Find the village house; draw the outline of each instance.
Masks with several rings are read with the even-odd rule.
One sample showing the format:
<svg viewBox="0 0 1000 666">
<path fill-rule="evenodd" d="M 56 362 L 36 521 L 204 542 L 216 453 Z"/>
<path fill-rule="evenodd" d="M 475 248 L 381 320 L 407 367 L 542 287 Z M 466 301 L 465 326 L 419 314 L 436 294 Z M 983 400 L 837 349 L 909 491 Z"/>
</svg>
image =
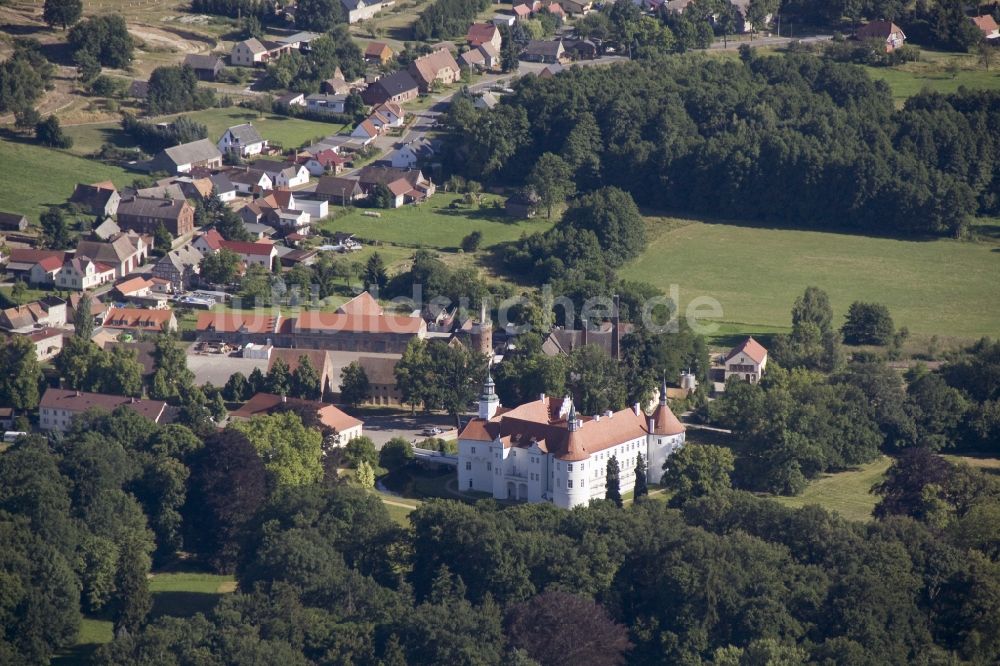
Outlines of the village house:
<svg viewBox="0 0 1000 666">
<path fill-rule="evenodd" d="M 513 27 L 518 19 L 515 16 L 506 14 L 498 14 L 492 17 L 491 22 L 498 27 L 504 26 L 509 27 Z"/>
<path fill-rule="evenodd" d="M 148 333 L 173 332 L 177 330 L 177 321 L 172 309 L 111 308 L 104 317 L 103 328 L 127 331 L 137 333 Z"/>
<path fill-rule="evenodd" d="M 539 198 L 532 192 L 526 192 L 522 191 L 516 193 L 508 198 L 505 202 L 504 207 L 507 215 L 516 219 L 529 219 L 534 217 L 537 213 L 540 203 Z"/>
<path fill-rule="evenodd" d="M 358 124 L 351 133 L 351 136 L 364 139 L 375 139 L 380 133 L 379 128 L 369 119 L 365 119 Z"/>
<path fill-rule="evenodd" d="M 142 298 L 150 296 L 156 283 L 152 280 L 142 276 L 138 276 L 115 285 L 113 292 L 125 300 L 136 298 Z"/>
<path fill-rule="evenodd" d="M 175 146 L 165 149 L 156 155 L 146 166 L 150 172 L 163 171 L 169 174 L 176 174 L 187 173 L 198 167 L 213 169 L 222 168 L 222 155 L 217 146 L 208 139 L 202 139 Z"/>
<path fill-rule="evenodd" d="M 436 190 L 436 186 L 417 169 L 403 169 L 381 166 L 371 165 L 363 168 L 359 171 L 359 183 L 366 196 L 370 195 L 376 185 L 381 184 L 386 186 L 395 197 L 394 207 L 399 207 L 406 203 L 420 202 L 433 195 Z"/>
<path fill-rule="evenodd" d="M 725 380 L 735 377 L 740 380 L 755 384 L 759 382 L 766 368 L 768 353 L 766 349 L 751 336 L 731 350 L 722 360 L 725 367 Z"/>
<path fill-rule="evenodd" d="M 25 333 L 42 328 L 58 328 L 66 326 L 68 320 L 67 301 L 54 296 L 47 296 L 39 300 L 0 311 L 0 330 L 12 333 Z"/>
<path fill-rule="evenodd" d="M 591 499 L 604 499 L 608 461 L 615 456 L 620 468 L 620 490 L 624 494 L 634 489 L 637 456 L 641 454 L 647 464 L 647 483 L 660 483 L 665 461 L 685 444 L 685 428 L 668 407 L 664 386 L 659 404 L 653 413 L 647 416 L 637 403 L 630 409 L 587 416 L 579 415 L 570 397 L 559 398 L 542 395 L 538 400 L 507 410 L 501 407 L 491 376 L 484 385 L 480 399 L 478 417 L 469 421 L 458 435 L 458 485 L 460 489 L 491 493 L 495 499 L 550 503 L 565 509 L 588 504 Z"/>
<path fill-rule="evenodd" d="M 311 112 L 323 115 L 343 114 L 345 111 L 345 105 L 348 97 L 348 93 L 335 94 L 315 93 L 306 96 L 305 100 L 307 109 Z"/>
<path fill-rule="evenodd" d="M 235 169 L 228 172 L 228 176 L 236 191 L 241 194 L 253 194 L 259 192 L 273 189 L 274 185 L 269 175 L 258 169 L 254 169 L 246 167 L 243 169 Z"/>
<path fill-rule="evenodd" d="M 92 228 L 90 235 L 91 239 L 106 242 L 116 237 L 122 233 L 121 229 L 113 219 L 107 218 L 97 226 Z"/>
<path fill-rule="evenodd" d="M 319 177 L 328 174 L 334 175 L 339 174 L 347 163 L 347 159 L 341 156 L 332 149 L 318 151 L 318 152 L 305 158 L 302 162 L 309 171 L 312 176 Z"/>
<path fill-rule="evenodd" d="M 101 218 L 107 218 L 116 214 L 121 197 L 113 183 L 109 181 L 90 184 L 77 184 L 73 194 L 69 200 L 73 204 L 77 205 L 91 215 Z"/>
<path fill-rule="evenodd" d="M 252 223 L 269 224 L 268 216 L 279 207 L 272 191 L 265 195 L 255 199 L 239 210 L 239 215 L 245 223 Z"/>
<path fill-rule="evenodd" d="M 590 0 L 560 0 L 560 4 L 563 10 L 568 14 L 572 16 L 577 15 L 585 15 L 591 11 L 593 4 Z"/>
<path fill-rule="evenodd" d="M 231 181 L 227 173 L 217 173 L 208 177 L 212 185 L 212 192 L 224 203 L 235 200 L 237 194 L 237 190 L 235 186 Z"/>
<path fill-rule="evenodd" d="M 558 2 L 551 2 L 545 7 L 545 11 L 561 20 L 563 20 L 567 17 L 567 13 Z"/>
<path fill-rule="evenodd" d="M 467 40 L 470 46 L 474 48 L 488 43 L 498 50 L 502 47 L 502 37 L 500 31 L 496 25 L 492 23 L 474 23 L 470 25 L 467 34 Z"/>
<path fill-rule="evenodd" d="M 152 242 L 150 237 L 134 233 L 121 233 L 106 242 L 92 241 L 86 240 L 78 242 L 75 255 L 88 257 L 97 262 L 113 267 L 116 278 L 122 278 L 140 267 L 148 257 Z"/>
<path fill-rule="evenodd" d="M 370 106 L 376 106 L 383 103 L 390 102 L 401 104 L 417 98 L 419 91 L 419 86 L 416 80 L 406 71 L 398 71 L 378 79 L 367 87 L 361 94 L 363 101 Z"/>
<path fill-rule="evenodd" d="M 230 63 L 234 66 L 252 67 L 265 65 L 270 61 L 279 59 L 282 55 L 300 49 L 301 42 L 295 41 L 269 41 L 263 42 L 255 37 L 236 43 L 230 53 Z"/>
<path fill-rule="evenodd" d="M 269 177 L 273 184 L 274 188 L 285 187 L 289 188 L 307 184 L 310 179 L 309 171 L 303 165 L 292 162 L 280 162 L 258 158 L 253 164 L 253 169 L 261 171 Z"/>
<path fill-rule="evenodd" d="M 415 169 L 419 164 L 426 163 L 435 153 L 433 142 L 425 137 L 421 137 L 409 141 L 391 153 L 388 158 L 392 167 L 399 169 Z"/>
<path fill-rule="evenodd" d="M 285 188 L 279 188 L 272 193 L 280 211 L 305 215 L 304 220 L 298 218 L 294 224 L 297 230 L 301 227 L 309 225 L 311 221 L 325 218 L 329 212 L 327 199 L 305 192 L 295 193 Z M 290 226 L 287 222 L 282 226 Z"/>
<path fill-rule="evenodd" d="M 276 336 L 279 325 L 289 323 L 288 319 L 263 311 L 251 312 L 200 312 L 196 324 L 196 332 L 200 341 L 223 342 L 234 344 L 261 343 L 271 344 Z"/>
<path fill-rule="evenodd" d="M 231 241 L 223 240 L 219 242 L 220 249 L 226 249 L 238 255 L 243 262 L 247 265 L 255 264 L 261 266 L 269 271 L 272 270 L 277 255 L 274 243 L 235 241 Z"/>
<path fill-rule="evenodd" d="M 500 66 L 501 62 L 499 49 L 498 49 L 488 42 L 475 47 L 459 55 L 459 61 L 465 66 L 477 71 L 487 71 L 496 69 Z"/>
<path fill-rule="evenodd" d="M 384 2 L 380 0 L 340 0 L 344 16 L 349 24 L 355 23 L 372 18 L 382 9 L 395 3 L 391 0 Z"/>
<path fill-rule="evenodd" d="M 564 63 L 569 61 L 562 40 L 531 40 L 521 54 L 520 59 L 526 61 L 544 63 Z"/>
<path fill-rule="evenodd" d="M 855 36 L 858 40 L 877 40 L 884 44 L 885 52 L 889 53 L 904 45 L 906 37 L 901 28 L 892 22 L 883 20 L 871 21 L 857 29 Z"/>
<path fill-rule="evenodd" d="M 194 228 L 194 208 L 185 200 L 162 199 L 135 197 L 122 200 L 117 213 L 117 223 L 123 229 L 151 235 L 155 234 L 161 224 L 171 235 L 176 238 L 190 234 Z"/>
<path fill-rule="evenodd" d="M 325 198 L 331 203 L 343 205 L 349 205 L 358 200 L 362 199 L 366 196 L 357 179 L 332 176 L 322 176 L 317 182 L 315 193 Z"/>
<path fill-rule="evenodd" d="M 320 92 L 329 95 L 342 95 L 347 96 L 352 92 L 353 86 L 344 79 L 342 75 L 336 75 L 323 81 L 320 87 Z M 305 97 L 302 104 L 307 105 Z"/>
<path fill-rule="evenodd" d="M 305 107 L 305 97 L 304 93 L 298 92 L 290 92 L 274 98 L 274 103 L 282 107 L 288 108 L 294 106 Z M 333 92 L 329 90 L 322 90 L 325 92 Z"/>
<path fill-rule="evenodd" d="M 330 442 L 335 446 L 344 446 L 350 441 L 362 436 L 363 422 L 347 414 L 333 405 L 315 401 L 298 399 L 269 393 L 257 393 L 239 408 L 228 415 L 230 420 L 241 421 L 248 420 L 255 416 L 271 414 L 289 407 L 314 411 L 321 427 L 333 434 Z"/>
<path fill-rule="evenodd" d="M 387 127 L 402 127 L 404 123 L 405 115 L 403 108 L 398 104 L 391 102 L 387 102 L 374 107 L 371 118 L 376 124 L 383 125 Z"/>
<path fill-rule="evenodd" d="M 38 361 L 46 361 L 55 357 L 63 348 L 65 331 L 48 327 L 39 330 L 35 330 L 24 335 L 33 343 L 35 350 L 35 354 Z"/>
<path fill-rule="evenodd" d="M 86 256 L 77 255 L 67 261 L 56 274 L 55 281 L 56 286 L 63 289 L 88 290 L 115 281 L 115 270 L 114 266 L 96 262 Z"/>
<path fill-rule="evenodd" d="M 364 57 L 365 61 L 371 64 L 382 65 L 388 64 L 392 59 L 394 55 L 393 51 L 386 43 L 378 41 L 372 41 L 366 47 Z"/>
<path fill-rule="evenodd" d="M 200 265 L 203 258 L 203 254 L 189 244 L 167 253 L 154 264 L 152 271 L 152 278 L 163 280 L 168 283 L 173 291 L 183 291 L 194 284 L 200 271 Z"/>
<path fill-rule="evenodd" d="M 267 142 L 251 122 L 229 127 L 217 143 L 218 150 L 224 153 L 233 154 L 245 158 L 260 154 L 267 148 Z"/>
<path fill-rule="evenodd" d="M 48 388 L 39 403 L 39 430 L 63 432 L 68 430 L 74 417 L 93 409 L 111 412 L 121 406 L 125 406 L 151 421 L 160 423 L 166 412 L 166 403 L 158 400 L 149 400 L 104 394 L 60 389 Z"/>
<path fill-rule="evenodd" d="M 8 278 L 14 281 L 19 280 L 34 284 L 52 284 L 56 274 L 65 262 L 66 252 L 59 250 L 43 250 L 28 248 L 14 248 L 9 250 L 9 255 L 5 269 Z"/>
<path fill-rule="evenodd" d="M 1000 27 L 992 15 L 988 14 L 970 18 L 972 22 L 980 31 L 984 39 L 990 41 L 1000 39 Z"/>
<path fill-rule="evenodd" d="M 428 93 L 436 82 L 446 85 L 452 84 L 460 80 L 461 74 L 460 67 L 450 52 L 444 48 L 417 58 L 410 64 L 409 71 L 418 84 L 421 93 Z"/>
<path fill-rule="evenodd" d="M 516 22 L 521 22 L 530 19 L 532 12 L 531 6 L 523 3 L 512 6 L 512 12 Z"/>
<path fill-rule="evenodd" d="M 207 55 L 189 54 L 184 57 L 183 65 L 190 67 L 194 72 L 200 81 L 215 81 L 219 74 L 223 68 L 223 63 L 220 57 L 216 55 Z"/>
</svg>

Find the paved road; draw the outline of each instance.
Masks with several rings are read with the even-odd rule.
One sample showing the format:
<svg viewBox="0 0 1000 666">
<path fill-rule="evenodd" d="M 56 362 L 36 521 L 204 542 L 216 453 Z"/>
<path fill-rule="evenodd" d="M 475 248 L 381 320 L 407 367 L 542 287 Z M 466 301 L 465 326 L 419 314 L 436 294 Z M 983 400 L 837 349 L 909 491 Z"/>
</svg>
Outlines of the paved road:
<svg viewBox="0 0 1000 666">
<path fill-rule="evenodd" d="M 810 43 L 824 41 L 828 41 L 832 39 L 832 35 L 811 35 L 802 37 L 790 37 L 764 36 L 756 37 L 751 41 L 739 41 L 729 40 L 727 44 L 723 39 L 715 42 L 708 48 L 711 50 L 738 50 L 740 46 L 745 44 L 752 47 L 773 46 L 779 46 L 786 45 L 792 42 Z"/>
</svg>

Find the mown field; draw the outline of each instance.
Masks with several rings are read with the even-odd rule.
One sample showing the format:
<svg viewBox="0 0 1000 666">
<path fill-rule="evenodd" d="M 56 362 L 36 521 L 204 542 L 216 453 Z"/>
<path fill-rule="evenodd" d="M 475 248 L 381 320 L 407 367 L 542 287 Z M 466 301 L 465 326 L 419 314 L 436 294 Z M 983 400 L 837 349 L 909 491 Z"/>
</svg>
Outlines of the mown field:
<svg viewBox="0 0 1000 666">
<path fill-rule="evenodd" d="M 2 139 L 0 143 L 0 164 L 8 165 L 0 189 L 0 211 L 25 214 L 31 223 L 37 223 L 40 215 L 50 205 L 61 205 L 71 196 L 77 183 L 111 180 L 119 187 L 129 184 L 139 174 L 132 174 L 121 168 L 83 159 L 69 153 L 32 144 Z"/>
<path fill-rule="evenodd" d="M 150 614 L 151 620 L 166 615 L 181 617 L 189 617 L 199 612 L 208 612 L 218 601 L 221 595 L 235 591 L 236 583 L 232 576 L 190 572 L 153 573 L 149 583 L 153 604 Z M 90 663 L 90 657 L 100 645 L 111 641 L 113 637 L 113 626 L 111 620 L 87 617 L 82 621 L 76 647 L 56 656 L 52 662 L 58 666 L 73 666 Z"/>
<path fill-rule="evenodd" d="M 816 503 L 829 511 L 835 511 L 847 519 L 857 521 L 868 521 L 877 502 L 878 497 L 870 492 L 871 487 L 882 479 L 891 462 L 891 458 L 883 457 L 876 461 L 845 472 L 824 475 L 810 483 L 802 494 L 794 497 L 771 497 L 787 507 L 798 508 Z"/>
<path fill-rule="evenodd" d="M 286 148 L 296 148 L 315 139 L 339 132 L 343 126 L 336 124 L 319 122 L 269 114 L 259 117 L 258 113 L 239 107 L 209 109 L 156 118 L 153 122 L 164 122 L 183 115 L 205 125 L 208 131 L 208 138 L 216 142 L 229 126 L 251 122 L 259 129 L 263 137 Z M 74 139 L 72 152 L 82 155 L 93 154 L 106 142 L 121 147 L 131 147 L 135 144 L 122 130 L 118 122 L 66 126 L 64 131 Z"/>
<path fill-rule="evenodd" d="M 623 277 L 650 282 L 667 291 L 674 285 L 678 285 L 682 315 L 690 300 L 700 296 L 712 297 L 721 303 L 726 330 L 783 331 L 790 327 L 790 309 L 795 298 L 808 286 L 818 286 L 829 292 L 838 324 L 854 300 L 879 302 L 888 305 L 897 326 L 907 326 L 912 333 L 975 338 L 1000 332 L 1000 308 L 996 307 L 996 286 L 1000 277 L 1000 246 L 994 238 L 976 242 L 942 239 L 927 241 L 898 240 L 837 233 L 754 227 L 722 223 L 691 222 L 686 224 L 674 219 L 661 219 L 651 224 L 651 238 L 646 251 L 622 270 Z"/>
<path fill-rule="evenodd" d="M 380 217 L 365 216 L 362 208 L 323 223 L 322 229 L 350 232 L 363 239 L 385 243 L 436 249 L 458 249 L 463 237 L 474 231 L 480 231 L 483 235 L 480 247 L 487 248 L 498 243 L 517 240 L 522 234 L 546 230 L 552 223 L 542 218 L 527 220 L 513 220 L 506 216 L 502 208 L 493 208 L 494 202 L 502 203 L 502 198 L 489 195 L 482 197 L 488 206 L 484 209 L 464 204 L 453 209 L 448 208 L 452 201 L 460 199 L 461 195 L 439 192 L 421 205 L 389 210 L 379 210 Z"/>
</svg>

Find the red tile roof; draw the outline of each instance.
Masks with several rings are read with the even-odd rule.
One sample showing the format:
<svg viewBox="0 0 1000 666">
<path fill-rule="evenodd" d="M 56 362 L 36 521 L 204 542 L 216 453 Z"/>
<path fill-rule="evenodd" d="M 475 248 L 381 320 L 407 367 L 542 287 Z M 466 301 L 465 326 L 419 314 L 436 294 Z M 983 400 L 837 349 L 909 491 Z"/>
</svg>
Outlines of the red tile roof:
<svg viewBox="0 0 1000 666">
<path fill-rule="evenodd" d="M 476 46 L 493 40 L 498 31 L 498 27 L 491 23 L 474 23 L 468 28 L 467 39 L 472 46 Z"/>
<path fill-rule="evenodd" d="M 333 405 L 323 403 L 316 401 L 297 399 L 269 393 L 257 393 L 238 409 L 230 413 L 230 418 L 239 419 L 249 419 L 260 414 L 269 414 L 283 404 L 300 407 L 314 408 L 321 424 L 340 432 L 363 425 L 362 421 L 347 414 Z"/>
<path fill-rule="evenodd" d="M 104 328 L 119 328 L 162 329 L 164 325 L 169 323 L 174 315 L 172 309 L 159 310 L 136 308 L 111 308 L 104 320 Z"/>
<path fill-rule="evenodd" d="M 726 361 L 741 353 L 745 354 L 758 364 L 763 362 L 767 356 L 767 350 L 758 342 L 753 337 L 749 337 L 739 345 L 731 350 L 725 358 Z"/>
<path fill-rule="evenodd" d="M 115 286 L 116 290 L 123 295 L 128 295 L 144 289 L 147 289 L 153 286 L 154 281 L 140 276 L 122 282 Z"/>
<path fill-rule="evenodd" d="M 220 248 L 227 249 L 240 255 L 245 256 L 270 256 L 274 251 L 274 245 L 270 243 L 222 240 L 220 243 Z"/>
<path fill-rule="evenodd" d="M 972 17 L 972 21 L 980 31 L 984 33 L 984 35 L 989 35 L 1000 28 L 992 15 L 987 14 L 987 15 Z"/>
<path fill-rule="evenodd" d="M 369 292 L 365 291 L 339 307 L 336 312 L 343 314 L 364 315 L 380 315 L 384 314 L 383 308 Z"/>
<path fill-rule="evenodd" d="M 198 332 L 234 333 L 241 332 L 255 334 L 264 334 L 275 333 L 282 319 L 272 314 L 250 312 L 246 313 L 224 312 L 204 312 L 199 314 L 196 326 Z"/>
<path fill-rule="evenodd" d="M 225 241 L 222 235 L 214 229 L 207 230 L 201 236 L 202 239 L 211 250 L 218 250 L 222 247 L 221 243 Z"/>
<path fill-rule="evenodd" d="M 300 332 L 306 331 L 329 332 L 380 333 L 392 333 L 406 335 L 414 335 L 427 330 L 423 318 L 397 315 L 376 315 L 310 312 L 300 314 L 295 324 L 295 331 Z"/>
</svg>

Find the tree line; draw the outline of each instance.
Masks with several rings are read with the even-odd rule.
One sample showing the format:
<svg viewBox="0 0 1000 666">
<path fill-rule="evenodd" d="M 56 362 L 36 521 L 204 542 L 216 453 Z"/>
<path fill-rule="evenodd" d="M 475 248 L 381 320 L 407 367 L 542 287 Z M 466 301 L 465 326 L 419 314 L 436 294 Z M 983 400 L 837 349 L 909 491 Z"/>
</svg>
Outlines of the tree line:
<svg viewBox="0 0 1000 666">
<path fill-rule="evenodd" d="M 876 234 L 964 234 L 970 215 L 994 213 L 1000 172 L 989 156 L 996 148 L 997 92 L 920 93 L 896 112 L 887 85 L 872 80 L 863 69 L 808 56 L 759 57 L 748 51 L 740 63 L 689 57 L 671 57 L 608 68 L 576 68 L 553 78 L 522 77 L 515 85 L 516 91 L 491 110 L 448 114 L 452 138 L 447 155 L 452 170 L 474 180 L 520 186 L 547 152 L 570 162 L 578 191 L 612 185 L 630 193 L 639 204 L 700 215 L 761 220 L 802 227 L 845 228 Z"/>
</svg>

